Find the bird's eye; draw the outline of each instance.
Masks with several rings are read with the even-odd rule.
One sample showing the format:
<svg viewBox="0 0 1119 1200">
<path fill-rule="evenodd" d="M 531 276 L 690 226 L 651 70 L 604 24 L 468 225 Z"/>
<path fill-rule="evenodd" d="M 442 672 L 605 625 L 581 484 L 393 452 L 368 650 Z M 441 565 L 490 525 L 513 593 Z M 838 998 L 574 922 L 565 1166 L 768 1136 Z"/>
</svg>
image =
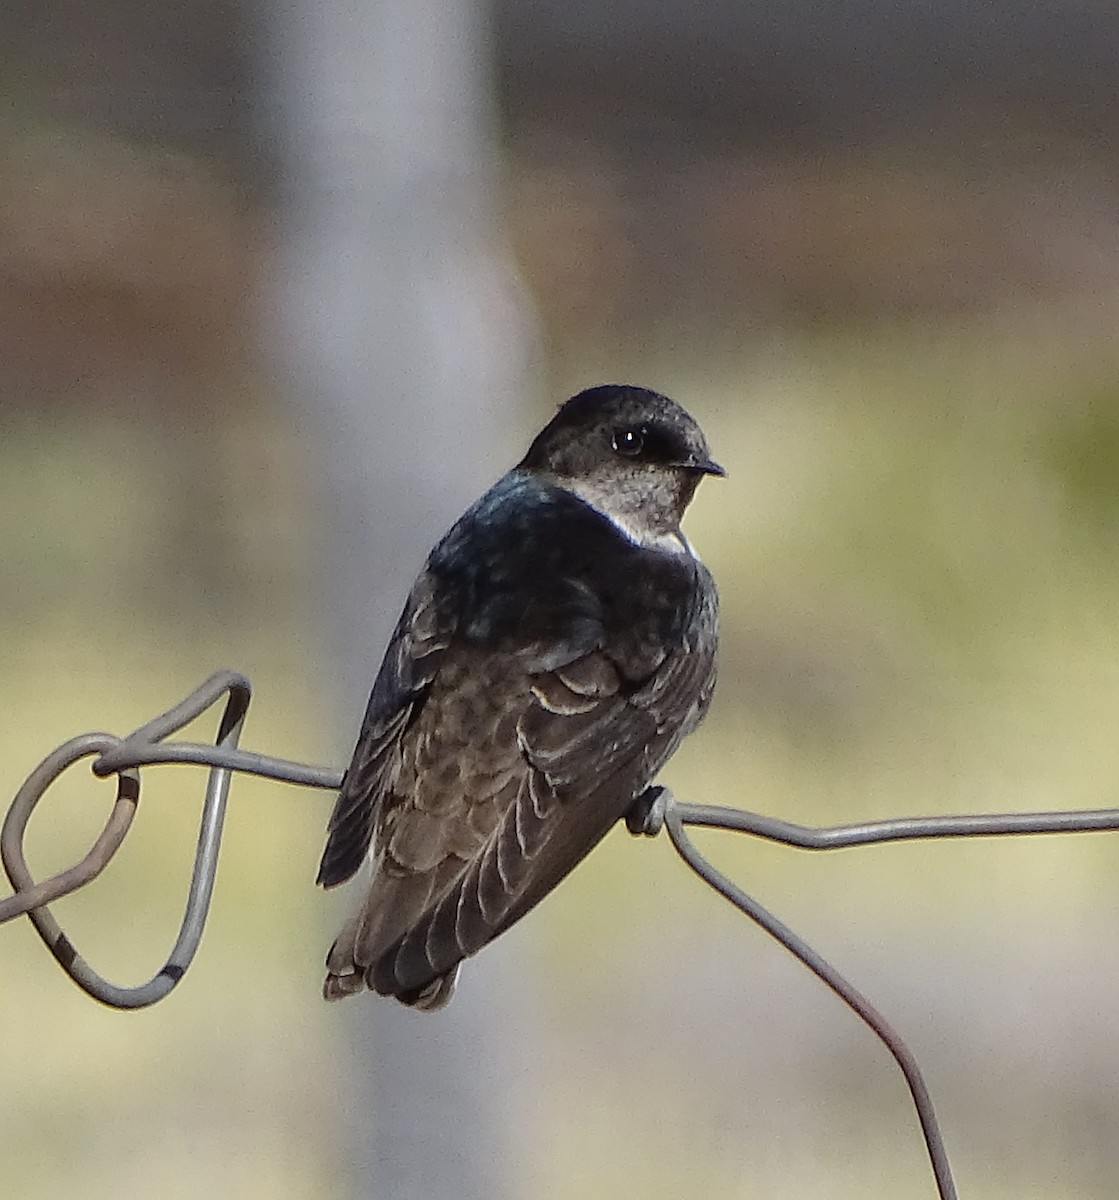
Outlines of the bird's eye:
<svg viewBox="0 0 1119 1200">
<path fill-rule="evenodd" d="M 634 457 L 640 454 L 644 447 L 645 441 L 643 431 L 631 427 L 615 430 L 612 443 L 614 451 L 628 457 Z"/>
</svg>

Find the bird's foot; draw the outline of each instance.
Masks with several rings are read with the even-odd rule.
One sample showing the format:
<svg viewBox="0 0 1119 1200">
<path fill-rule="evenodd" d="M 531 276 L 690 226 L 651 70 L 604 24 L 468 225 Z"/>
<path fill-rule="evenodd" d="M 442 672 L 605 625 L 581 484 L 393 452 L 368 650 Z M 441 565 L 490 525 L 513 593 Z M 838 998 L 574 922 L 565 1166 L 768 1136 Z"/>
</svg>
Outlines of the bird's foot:
<svg viewBox="0 0 1119 1200">
<path fill-rule="evenodd" d="M 631 834 L 638 836 L 642 835 L 652 837 L 659 833 L 663 825 L 666 810 L 673 797 L 668 788 L 656 784 L 646 789 L 634 800 L 625 817 L 627 828 Z"/>
</svg>

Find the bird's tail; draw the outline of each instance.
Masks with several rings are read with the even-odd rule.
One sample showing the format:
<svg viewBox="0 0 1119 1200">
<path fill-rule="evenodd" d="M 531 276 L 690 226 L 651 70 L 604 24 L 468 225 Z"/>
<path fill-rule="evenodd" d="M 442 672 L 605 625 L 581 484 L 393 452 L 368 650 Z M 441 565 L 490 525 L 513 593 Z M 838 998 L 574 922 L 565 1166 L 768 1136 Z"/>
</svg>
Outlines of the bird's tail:
<svg viewBox="0 0 1119 1200">
<path fill-rule="evenodd" d="M 323 997 L 327 1000 L 335 1000 L 365 990 L 364 973 L 357 968 L 354 958 L 356 937 L 359 924 L 359 915 L 356 915 L 347 922 L 330 948 L 326 959 L 327 975 L 323 985 Z"/>
<path fill-rule="evenodd" d="M 394 993 L 396 999 L 407 1006 L 426 1012 L 436 1011 L 443 1008 L 452 999 L 461 963 L 420 988 Z"/>
<path fill-rule="evenodd" d="M 365 970 L 355 962 L 356 942 L 361 924 L 361 913 L 348 921 L 332 945 L 326 959 L 327 974 L 323 987 L 323 998 L 329 1001 L 340 999 L 361 992 L 367 987 L 374 989 L 372 968 Z M 449 1002 L 454 992 L 459 969 L 458 965 L 421 987 L 385 993 L 391 995 L 400 1002 L 419 1011 L 438 1011 Z"/>
</svg>

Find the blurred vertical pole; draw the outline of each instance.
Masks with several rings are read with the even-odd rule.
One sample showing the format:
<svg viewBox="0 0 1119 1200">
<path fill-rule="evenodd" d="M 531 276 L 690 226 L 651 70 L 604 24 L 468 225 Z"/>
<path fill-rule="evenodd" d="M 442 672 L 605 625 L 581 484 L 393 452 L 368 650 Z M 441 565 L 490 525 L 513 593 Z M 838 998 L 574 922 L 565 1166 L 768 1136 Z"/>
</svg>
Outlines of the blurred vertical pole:
<svg viewBox="0 0 1119 1200">
<path fill-rule="evenodd" d="M 349 753 L 386 638 L 427 549 L 467 503 L 502 470 L 519 429 L 509 418 L 522 361 L 523 331 L 497 243 L 493 182 L 496 148 L 484 6 L 481 0 L 283 0 L 257 9 L 266 120 L 280 157 L 281 199 L 276 278 L 266 302 L 274 351 L 297 403 L 325 511 L 320 597 L 332 630 L 336 660 L 320 681 L 340 715 L 339 756 Z M 341 1174 L 353 1174 L 359 1195 L 386 1200 L 493 1199 L 508 1191 L 506 1123 L 510 980 L 498 952 L 465 984 L 447 1011 L 429 1017 L 368 996 L 346 1001 L 347 1037 L 343 1063 L 323 1066 L 338 1076 L 351 1118 Z M 329 905 L 341 921 L 343 907 L 332 897 Z"/>
</svg>

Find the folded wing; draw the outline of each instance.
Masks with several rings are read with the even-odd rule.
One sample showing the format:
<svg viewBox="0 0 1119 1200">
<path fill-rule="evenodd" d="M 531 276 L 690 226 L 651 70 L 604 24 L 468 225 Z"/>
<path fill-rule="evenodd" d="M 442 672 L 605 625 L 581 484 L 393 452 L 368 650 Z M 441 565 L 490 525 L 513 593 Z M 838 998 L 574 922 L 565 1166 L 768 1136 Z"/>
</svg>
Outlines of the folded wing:
<svg viewBox="0 0 1119 1200">
<path fill-rule="evenodd" d="M 528 911 L 567 875 L 625 812 L 707 708 L 714 685 L 714 587 L 704 589 L 684 638 L 643 678 L 626 678 L 606 648 L 597 648 L 559 667 L 534 675 L 513 733 L 519 769 L 505 782 L 505 811 L 491 810 L 492 827 L 443 892 L 433 886 L 434 901 L 393 944 L 376 954 L 374 945 L 365 945 L 366 980 L 376 991 L 413 1001 L 452 975 L 461 959 L 473 954 Z"/>
</svg>

